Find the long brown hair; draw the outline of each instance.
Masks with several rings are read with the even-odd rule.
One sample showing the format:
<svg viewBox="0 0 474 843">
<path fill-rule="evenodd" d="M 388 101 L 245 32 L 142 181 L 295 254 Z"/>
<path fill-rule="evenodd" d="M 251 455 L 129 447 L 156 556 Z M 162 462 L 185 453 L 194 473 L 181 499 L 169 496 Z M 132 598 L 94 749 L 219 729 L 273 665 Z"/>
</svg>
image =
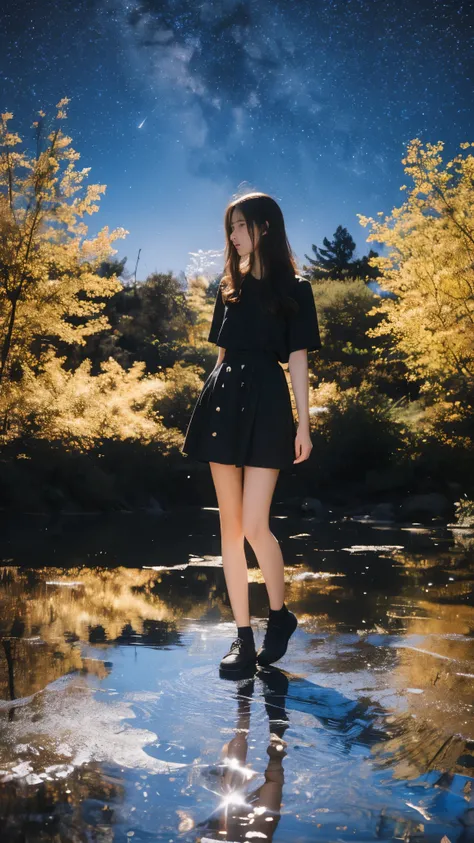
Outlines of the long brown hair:
<svg viewBox="0 0 474 843">
<path fill-rule="evenodd" d="M 250 252 L 248 270 L 242 274 L 240 267 L 241 259 L 230 238 L 232 232 L 231 225 L 232 212 L 236 207 L 240 210 L 246 222 L 250 238 L 254 248 L 255 242 L 253 223 L 262 228 L 268 222 L 265 236 L 260 236 L 258 245 L 262 274 L 261 281 L 262 303 L 273 313 L 280 311 L 286 312 L 297 309 L 296 303 L 288 294 L 298 272 L 297 264 L 287 237 L 283 215 L 278 203 L 270 196 L 262 192 L 253 191 L 233 199 L 225 209 L 224 222 L 226 241 L 224 273 L 220 283 L 223 299 L 226 304 L 239 301 L 242 283 L 246 275 L 252 273 L 255 263 L 255 251 Z"/>
</svg>

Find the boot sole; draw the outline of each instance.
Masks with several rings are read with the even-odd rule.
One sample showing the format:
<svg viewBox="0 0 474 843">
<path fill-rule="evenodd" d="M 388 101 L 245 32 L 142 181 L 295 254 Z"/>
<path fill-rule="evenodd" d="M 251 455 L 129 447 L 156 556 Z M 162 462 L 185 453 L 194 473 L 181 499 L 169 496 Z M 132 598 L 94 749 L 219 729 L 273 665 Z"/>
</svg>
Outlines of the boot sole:
<svg viewBox="0 0 474 843">
<path fill-rule="evenodd" d="M 225 679 L 229 679 L 252 678 L 257 672 L 257 665 L 256 659 L 251 662 L 247 663 L 243 666 L 236 668 L 223 667 L 219 666 L 219 677 Z"/>
<path fill-rule="evenodd" d="M 219 670 L 227 672 L 238 672 L 252 666 L 256 664 L 256 654 L 255 657 L 247 662 L 242 663 L 235 665 L 226 665 L 221 663 L 219 666 Z"/>
</svg>

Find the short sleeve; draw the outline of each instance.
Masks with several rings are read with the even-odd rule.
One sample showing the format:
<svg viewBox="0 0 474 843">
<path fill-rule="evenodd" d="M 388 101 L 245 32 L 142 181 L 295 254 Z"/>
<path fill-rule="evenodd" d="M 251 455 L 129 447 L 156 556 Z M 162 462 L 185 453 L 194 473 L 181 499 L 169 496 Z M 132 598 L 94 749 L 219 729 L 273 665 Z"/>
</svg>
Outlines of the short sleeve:
<svg viewBox="0 0 474 843">
<path fill-rule="evenodd" d="M 311 283 L 306 279 L 302 279 L 296 282 L 292 296 L 299 305 L 299 309 L 297 313 L 291 313 L 289 317 L 288 338 L 288 353 L 305 348 L 309 351 L 320 349 L 322 346 L 316 309 Z"/>
<path fill-rule="evenodd" d="M 212 342 L 217 344 L 219 334 L 222 324 L 224 315 L 225 307 L 222 297 L 221 289 L 219 285 L 214 306 L 214 310 L 210 328 L 208 338 L 208 342 Z"/>
</svg>

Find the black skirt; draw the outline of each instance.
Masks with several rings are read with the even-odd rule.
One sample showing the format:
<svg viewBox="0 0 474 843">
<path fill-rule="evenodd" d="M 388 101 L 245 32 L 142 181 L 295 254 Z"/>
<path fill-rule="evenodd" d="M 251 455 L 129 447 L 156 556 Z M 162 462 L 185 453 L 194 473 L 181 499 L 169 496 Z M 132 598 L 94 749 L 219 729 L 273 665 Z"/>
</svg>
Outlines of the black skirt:
<svg viewBox="0 0 474 843">
<path fill-rule="evenodd" d="M 223 360 L 206 379 L 191 416 L 181 451 L 197 461 L 284 469 L 292 469 L 295 456 L 294 442 L 296 431 L 289 390 L 285 375 L 274 352 L 259 350 L 236 350 L 226 349 Z"/>
</svg>

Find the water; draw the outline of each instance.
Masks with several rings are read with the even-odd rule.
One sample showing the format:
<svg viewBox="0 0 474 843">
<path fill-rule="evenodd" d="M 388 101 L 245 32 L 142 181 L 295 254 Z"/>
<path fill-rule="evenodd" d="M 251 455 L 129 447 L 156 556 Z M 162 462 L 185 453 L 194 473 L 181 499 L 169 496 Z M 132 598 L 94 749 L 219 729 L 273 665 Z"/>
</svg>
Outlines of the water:
<svg viewBox="0 0 474 843">
<path fill-rule="evenodd" d="M 309 518 L 273 516 L 271 526 L 280 541 L 286 562 L 287 600 L 300 622 L 283 660 L 247 680 L 231 681 L 219 678 L 218 663 L 235 635 L 219 554 L 218 512 L 212 508 L 171 513 L 164 520 L 122 515 L 105 519 L 73 519 L 50 531 L 39 522 L 29 531 L 10 523 L 0 571 L 0 805 L 2 843 L 57 841 L 291 841 L 295 843 L 356 840 L 474 841 L 474 622 L 472 533 L 441 527 L 397 526 L 348 521 L 322 525 Z M 266 589 L 248 544 L 252 622 L 258 647 L 263 637 L 267 608 Z"/>
</svg>

